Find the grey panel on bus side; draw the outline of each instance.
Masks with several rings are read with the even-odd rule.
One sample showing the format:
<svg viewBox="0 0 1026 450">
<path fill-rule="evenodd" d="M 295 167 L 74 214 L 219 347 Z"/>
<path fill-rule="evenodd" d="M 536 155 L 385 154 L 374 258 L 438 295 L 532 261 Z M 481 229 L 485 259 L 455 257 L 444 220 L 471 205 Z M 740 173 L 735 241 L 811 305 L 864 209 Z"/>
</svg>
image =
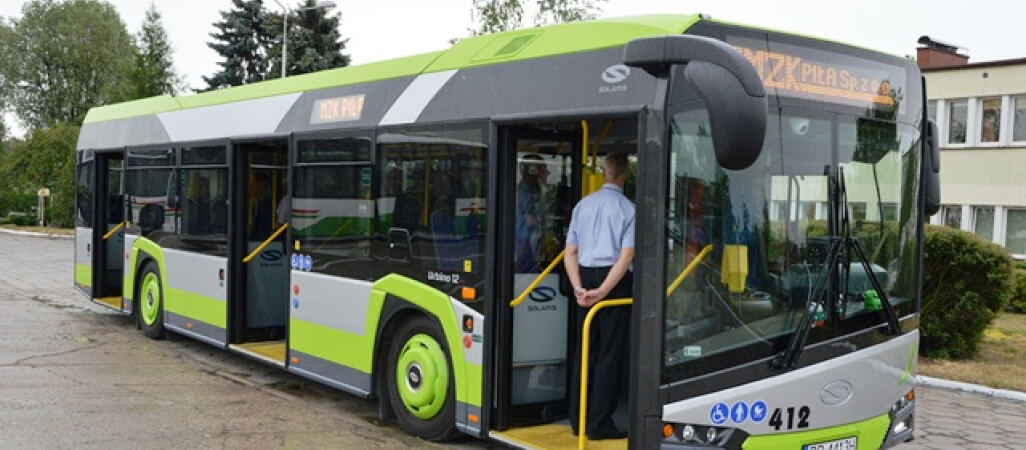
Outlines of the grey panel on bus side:
<svg viewBox="0 0 1026 450">
<path fill-rule="evenodd" d="M 77 150 L 88 149 L 106 149 L 140 145 L 165 144 L 170 142 L 170 136 L 161 121 L 154 114 L 140 117 L 85 124 L 82 126 L 77 146 Z"/>
<path fill-rule="evenodd" d="M 424 109 L 417 121 L 426 122 L 453 120 L 465 118 L 481 118 L 532 113 L 542 115 L 548 112 L 573 111 L 609 108 L 648 104 L 654 100 L 656 79 L 641 69 L 625 67 L 622 62 L 623 48 L 614 48 L 598 51 L 549 57 L 477 68 L 461 69 L 438 93 Z"/>
<path fill-rule="evenodd" d="M 363 128 L 376 127 L 386 112 L 414 79 L 413 77 L 402 78 L 312 91 L 303 93 L 284 117 L 277 129 L 278 133 L 302 132 L 343 128 Z M 312 123 L 312 116 L 317 101 L 327 99 L 353 96 L 364 95 L 362 111 L 358 120 L 330 121 L 319 123 Z"/>
<path fill-rule="evenodd" d="M 844 425 L 886 414 L 894 403 L 914 387 L 919 334 L 917 330 L 868 348 L 817 364 L 733 388 L 665 405 L 663 409 L 663 421 L 701 425 L 713 425 L 714 406 L 721 403 L 734 412 L 740 402 L 746 411 L 738 422 L 731 414 L 715 425 L 742 429 L 751 435 L 763 435 L 801 430 L 796 428 L 775 430 L 769 423 L 773 411 L 779 407 L 783 412 L 792 407 L 794 412 L 805 406 L 809 407 L 808 429 L 819 429 Z M 750 413 L 751 406 L 761 401 L 766 406 L 761 419 L 755 421 Z"/>
</svg>

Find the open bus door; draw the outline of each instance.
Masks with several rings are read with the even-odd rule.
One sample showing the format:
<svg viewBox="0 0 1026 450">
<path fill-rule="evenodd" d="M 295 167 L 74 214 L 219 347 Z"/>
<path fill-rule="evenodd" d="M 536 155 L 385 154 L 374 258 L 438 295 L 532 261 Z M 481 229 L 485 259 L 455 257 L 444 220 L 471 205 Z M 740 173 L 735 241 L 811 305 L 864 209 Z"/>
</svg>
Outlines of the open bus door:
<svg viewBox="0 0 1026 450">
<path fill-rule="evenodd" d="M 93 199 L 93 215 L 96 219 L 91 234 L 91 244 L 86 248 L 91 248 L 91 267 L 96 268 L 92 274 L 93 291 L 91 296 L 94 301 L 120 311 L 130 309 L 124 307 L 122 291 L 124 275 L 125 250 L 124 245 L 125 210 L 124 191 L 124 156 L 121 150 L 110 152 L 95 152 L 94 166 L 96 183 Z"/>
<path fill-rule="evenodd" d="M 576 446 L 577 438 L 572 435 L 568 420 L 571 379 L 575 372 L 573 365 L 574 346 L 581 345 L 572 334 L 575 304 L 562 264 L 563 250 L 573 208 L 584 194 L 601 186 L 600 157 L 616 148 L 632 155 L 636 153 L 638 129 L 636 119 L 589 118 L 511 125 L 499 128 L 500 187 L 502 203 L 500 225 L 504 239 L 500 244 L 495 315 L 496 356 L 493 383 L 496 402 L 491 425 L 492 437 L 520 445 L 548 448 Z M 585 135 L 589 154 L 584 157 Z"/>
<path fill-rule="evenodd" d="M 286 355 L 286 332 L 289 310 L 289 261 L 286 247 L 288 215 L 283 210 L 288 203 L 287 175 L 288 139 L 264 139 L 254 141 L 234 142 L 230 178 L 236 204 L 230 205 L 233 219 L 230 226 L 229 301 L 228 313 L 229 339 L 232 348 L 280 366 L 284 366 Z"/>
</svg>

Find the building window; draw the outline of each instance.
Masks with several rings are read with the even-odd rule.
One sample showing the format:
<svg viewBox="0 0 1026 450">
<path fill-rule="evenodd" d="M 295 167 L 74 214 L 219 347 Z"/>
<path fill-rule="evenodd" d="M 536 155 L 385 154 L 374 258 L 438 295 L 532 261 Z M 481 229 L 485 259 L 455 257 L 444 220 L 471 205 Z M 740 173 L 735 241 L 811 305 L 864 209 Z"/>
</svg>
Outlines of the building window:
<svg viewBox="0 0 1026 450">
<path fill-rule="evenodd" d="M 957 229 L 961 229 L 961 220 L 962 208 L 958 205 L 953 206 L 943 206 L 942 213 L 942 225 Z"/>
<path fill-rule="evenodd" d="M 1026 141 L 1026 96 L 1014 97 L 1014 101 L 1013 134 L 1013 141 Z"/>
<path fill-rule="evenodd" d="M 1011 209 L 1007 211 L 1006 220 L 1006 236 L 1005 247 L 1010 253 L 1021 255 L 1026 254 L 1026 210 L 1018 209 Z"/>
<path fill-rule="evenodd" d="M 966 137 L 968 117 L 968 102 L 966 98 L 948 101 L 948 144 L 966 144 Z"/>
<path fill-rule="evenodd" d="M 999 142 L 1000 138 L 1000 127 L 1002 102 L 1000 98 L 980 99 L 980 142 L 989 143 Z"/>
<path fill-rule="evenodd" d="M 983 239 L 989 242 L 993 242 L 993 235 L 995 212 L 994 207 L 988 206 L 977 206 L 973 208 L 974 218 L 974 233 Z"/>
</svg>

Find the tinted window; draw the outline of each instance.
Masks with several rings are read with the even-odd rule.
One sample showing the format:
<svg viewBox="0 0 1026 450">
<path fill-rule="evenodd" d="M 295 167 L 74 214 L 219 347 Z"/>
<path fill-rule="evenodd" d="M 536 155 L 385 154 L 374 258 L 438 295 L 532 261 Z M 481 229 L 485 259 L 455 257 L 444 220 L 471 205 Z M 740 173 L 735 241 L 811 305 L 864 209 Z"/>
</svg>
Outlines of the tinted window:
<svg viewBox="0 0 1026 450">
<path fill-rule="evenodd" d="M 462 287 L 474 287 L 479 299 L 483 293 L 482 284 L 485 272 L 485 228 L 487 188 L 487 147 L 484 127 L 453 126 L 395 130 L 378 136 L 378 175 L 381 180 L 377 204 L 378 232 L 385 236 L 388 244 L 379 257 L 385 271 L 399 272 L 428 283 L 460 299 Z"/>
</svg>

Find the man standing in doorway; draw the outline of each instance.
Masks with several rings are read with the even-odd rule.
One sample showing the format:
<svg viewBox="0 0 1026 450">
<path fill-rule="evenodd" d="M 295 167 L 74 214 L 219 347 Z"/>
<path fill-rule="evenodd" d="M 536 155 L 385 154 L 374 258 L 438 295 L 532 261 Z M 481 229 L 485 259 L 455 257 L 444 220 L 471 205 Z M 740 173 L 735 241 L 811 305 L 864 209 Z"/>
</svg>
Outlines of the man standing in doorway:
<svg viewBox="0 0 1026 450">
<path fill-rule="evenodd" d="M 584 319 L 590 308 L 601 300 L 631 297 L 632 291 L 632 279 L 631 266 L 635 250 L 635 207 L 622 193 L 629 175 L 628 159 L 624 153 L 614 152 L 605 157 L 603 164 L 605 182 L 601 189 L 583 198 L 573 210 L 565 247 L 565 266 L 578 306 L 575 310 L 576 336 L 574 368 L 570 392 L 570 421 L 576 435 L 579 431 L 580 351 Z M 594 440 L 626 437 L 626 432 L 617 428 L 612 419 L 622 390 L 626 388 L 623 366 L 628 363 L 630 316 L 630 306 L 619 306 L 600 310 L 592 321 L 589 357 L 591 361 L 586 431 L 588 438 Z"/>
</svg>

